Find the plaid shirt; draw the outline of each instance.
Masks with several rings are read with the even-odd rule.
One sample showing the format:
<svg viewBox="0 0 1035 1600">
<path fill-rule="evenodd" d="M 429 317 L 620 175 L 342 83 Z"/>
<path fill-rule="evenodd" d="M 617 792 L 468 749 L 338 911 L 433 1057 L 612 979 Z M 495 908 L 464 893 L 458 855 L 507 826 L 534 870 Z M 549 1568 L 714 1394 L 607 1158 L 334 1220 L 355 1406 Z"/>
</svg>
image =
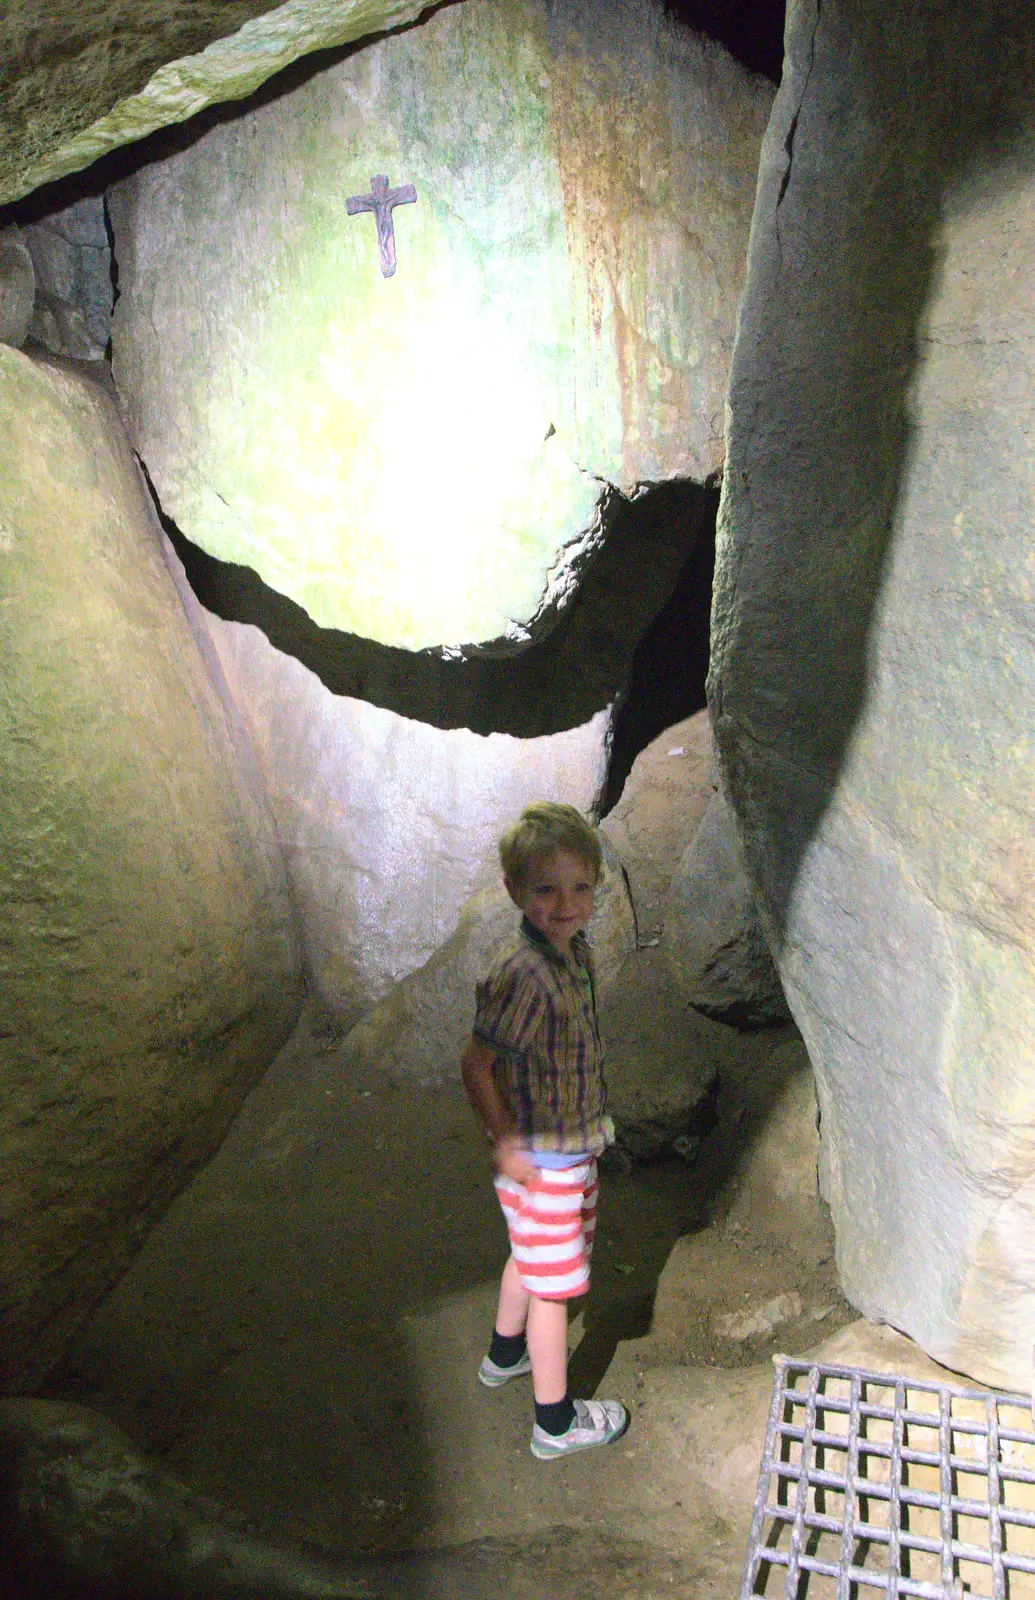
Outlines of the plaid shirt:
<svg viewBox="0 0 1035 1600">
<path fill-rule="evenodd" d="M 533 1150 L 598 1154 L 614 1139 L 613 1126 L 606 1114 L 601 1042 L 597 1024 L 591 947 L 580 932 L 572 941 L 571 958 L 566 958 L 524 918 L 519 933 L 495 961 L 486 979 L 478 984 L 474 1036 L 496 1050 L 492 1076 L 519 1134 Z"/>
</svg>

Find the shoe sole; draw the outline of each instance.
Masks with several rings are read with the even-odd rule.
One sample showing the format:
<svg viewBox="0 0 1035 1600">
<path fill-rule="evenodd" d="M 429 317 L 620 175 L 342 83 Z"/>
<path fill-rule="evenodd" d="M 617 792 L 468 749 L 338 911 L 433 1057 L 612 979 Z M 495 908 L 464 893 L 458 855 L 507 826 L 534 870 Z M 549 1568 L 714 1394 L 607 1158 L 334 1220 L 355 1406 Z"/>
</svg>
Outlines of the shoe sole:
<svg viewBox="0 0 1035 1600">
<path fill-rule="evenodd" d="M 530 1442 L 530 1449 L 533 1456 L 540 1460 L 550 1460 L 562 1458 L 588 1449 L 600 1447 L 614 1442 L 624 1436 L 630 1424 L 630 1415 L 627 1413 L 622 1425 L 613 1432 L 605 1436 L 554 1449 L 544 1446 L 534 1439 Z"/>
</svg>

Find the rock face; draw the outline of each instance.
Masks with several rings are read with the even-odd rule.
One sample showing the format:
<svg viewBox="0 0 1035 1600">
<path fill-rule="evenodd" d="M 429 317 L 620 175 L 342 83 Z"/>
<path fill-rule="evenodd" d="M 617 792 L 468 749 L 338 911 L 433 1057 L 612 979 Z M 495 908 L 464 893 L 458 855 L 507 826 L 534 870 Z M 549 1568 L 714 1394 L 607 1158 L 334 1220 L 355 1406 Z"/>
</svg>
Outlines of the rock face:
<svg viewBox="0 0 1035 1600">
<path fill-rule="evenodd" d="M 638 948 L 601 1007 L 601 1024 L 607 1050 L 609 1105 L 616 1122 L 619 1155 L 642 1163 L 673 1152 L 692 1157 L 709 1122 L 711 1101 L 717 1078 L 717 1060 L 708 1025 L 692 1013 L 665 960 L 668 937 L 661 938 L 662 919 L 671 883 L 712 797 L 713 743 L 707 711 L 702 711 L 667 729 L 637 756 L 619 800 L 600 825 L 626 870 L 636 916 Z"/>
<path fill-rule="evenodd" d="M 208 618 L 209 629 L 263 773 L 302 929 L 307 974 L 326 1005 L 349 1021 L 423 963 L 453 934 L 468 897 L 498 875 L 497 842 L 504 828 L 533 799 L 555 798 L 589 811 L 604 782 L 609 714 L 605 709 L 581 728 L 533 739 L 438 729 L 348 697 L 331 695 L 310 671 L 272 647 L 258 628 Z"/>
<path fill-rule="evenodd" d="M 615 6 L 607 0 L 470 0 L 438 9 L 424 25 L 381 40 L 207 131 L 115 187 L 109 197 L 121 283 L 113 337 L 116 377 L 132 435 L 167 512 L 187 536 L 218 558 L 252 567 L 320 624 L 411 649 L 486 641 L 510 649 L 556 618 L 597 540 L 601 479 L 630 492 L 643 481 L 710 474 L 723 458 L 723 397 L 769 86 L 669 19 L 655 0 Z M 373 215 L 347 215 L 346 199 L 368 193 L 375 172 L 416 188 L 417 200 L 393 211 L 398 270 L 382 276 Z"/>
<path fill-rule="evenodd" d="M 87 197 L 26 227 L 25 238 L 35 272 L 36 296 L 30 333 L 42 346 L 56 354 L 82 360 L 99 360 L 104 357 L 110 337 L 113 297 L 111 252 L 105 222 L 102 196 Z"/>
<path fill-rule="evenodd" d="M 638 949 L 624 966 L 616 982 L 603 997 L 600 1009 L 601 1033 L 605 1044 L 608 1105 L 616 1126 L 617 1154 L 633 1162 L 649 1162 L 674 1153 L 692 1161 L 711 1122 L 716 1078 L 715 1050 L 710 1049 L 709 1026 L 687 1009 L 671 983 L 658 949 Z"/>
<path fill-rule="evenodd" d="M 475 986 L 521 917 L 499 881 L 470 898 L 455 932 L 421 969 L 400 983 L 350 1031 L 341 1056 L 345 1070 L 353 1074 L 373 1069 L 395 1078 L 429 1084 L 457 1079 L 460 1055 L 470 1036 L 474 1014 Z M 622 867 L 606 839 L 602 839 L 604 857 L 594 916 L 587 931 L 594 950 L 599 994 L 609 994 L 635 945 L 635 922 Z"/>
<path fill-rule="evenodd" d="M 0 342 L 20 350 L 28 334 L 33 315 L 35 283 L 32 261 L 22 230 L 13 227 L 0 231 Z"/>
<path fill-rule="evenodd" d="M 655 1059 L 662 1073 L 661 1058 L 672 1053 L 660 1040 L 673 1019 L 689 1004 L 711 1018 L 744 1027 L 764 1026 L 789 1016 L 741 860 L 728 809 L 712 783 L 713 745 L 708 712 L 702 711 L 667 730 L 637 756 L 619 801 L 601 824 L 628 872 L 640 945 L 661 943 L 668 966 L 670 985 L 644 971 L 636 982 L 649 982 L 658 993 L 654 1009 L 659 1042 L 636 1052 L 643 1060 Z M 678 1102 L 694 1105 L 696 1073 L 689 1069 Z M 674 1069 L 678 1078 L 678 1024 L 671 1028 Z M 651 1091 L 642 1088 L 640 1097 L 649 1100 Z"/>
<path fill-rule="evenodd" d="M 715 791 L 676 872 L 665 902 L 663 942 L 673 985 L 686 1003 L 718 1021 L 745 1028 L 761 1027 L 789 1019 L 789 1011 L 757 911 L 754 893 L 744 870 L 734 820 L 720 789 Z"/>
<path fill-rule="evenodd" d="M 707 711 L 702 711 L 668 729 L 637 755 L 619 800 L 601 823 L 601 831 L 608 837 L 626 868 L 636 915 L 639 940 L 643 942 L 660 933 L 664 903 L 673 876 L 711 800 L 712 738 Z"/>
<path fill-rule="evenodd" d="M 91 164 L 112 150 L 220 102 L 251 94 L 264 82 L 308 52 L 339 47 L 368 34 L 412 22 L 425 7 L 424 0 L 210 0 L 195 0 L 189 8 L 171 8 L 158 0 L 118 0 L 86 10 L 77 3 L 57 0 L 43 12 L 7 7 L 0 17 L 0 81 L 6 112 L 0 127 L 0 205 Z"/>
<path fill-rule="evenodd" d="M 111 402 L 101 390 L 0 347 L 0 716 L 0 1213 L 0 1297 L 5 1389 L 39 1380 L 83 1315 L 123 1269 L 147 1225 L 213 1151 L 244 1096 L 291 1029 L 301 1000 L 297 943 L 283 869 L 262 792 L 250 782 L 240 732 L 214 688 L 165 563 L 143 486 Z"/>
<path fill-rule="evenodd" d="M 710 693 L 726 789 L 736 810 L 786 993 L 815 1065 L 822 1118 L 824 1180 L 837 1228 L 839 1268 L 850 1299 L 909 1333 L 946 1366 L 1027 1392 L 1035 1314 L 1035 804 L 1031 712 L 1035 683 L 1030 435 L 1035 425 L 1031 284 L 1035 279 L 1035 44 L 1025 3 L 942 9 L 802 0 L 790 9 L 788 67 L 766 141 L 730 393 L 731 432 L 720 530 Z"/>
</svg>

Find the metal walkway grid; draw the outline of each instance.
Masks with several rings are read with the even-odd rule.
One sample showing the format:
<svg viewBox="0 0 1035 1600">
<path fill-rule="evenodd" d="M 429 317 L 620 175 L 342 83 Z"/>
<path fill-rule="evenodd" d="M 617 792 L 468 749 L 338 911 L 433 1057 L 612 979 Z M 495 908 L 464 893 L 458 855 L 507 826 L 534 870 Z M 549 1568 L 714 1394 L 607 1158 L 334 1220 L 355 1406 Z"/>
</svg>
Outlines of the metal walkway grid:
<svg viewBox="0 0 1035 1600">
<path fill-rule="evenodd" d="M 772 1600 L 863 1600 L 871 1590 L 932 1600 L 958 1600 L 967 1593 L 993 1600 L 1035 1600 L 1035 1431 L 1031 1398 L 794 1360 L 775 1357 L 776 1372 L 740 1600 L 763 1594 Z"/>
</svg>

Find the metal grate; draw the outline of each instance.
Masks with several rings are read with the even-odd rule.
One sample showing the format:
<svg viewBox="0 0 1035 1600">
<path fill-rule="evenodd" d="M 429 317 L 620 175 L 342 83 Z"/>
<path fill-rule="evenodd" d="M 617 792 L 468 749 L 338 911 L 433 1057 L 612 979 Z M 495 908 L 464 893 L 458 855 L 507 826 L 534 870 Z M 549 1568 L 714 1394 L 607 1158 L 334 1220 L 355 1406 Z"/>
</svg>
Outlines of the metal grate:
<svg viewBox="0 0 1035 1600">
<path fill-rule="evenodd" d="M 932 1600 L 959 1600 L 965 1593 L 994 1600 L 1035 1600 L 1035 1431 L 1031 1398 L 793 1360 L 776 1356 L 776 1372 L 740 1600 L 763 1594 L 775 1600 L 860 1600 L 868 1589 Z"/>
</svg>

